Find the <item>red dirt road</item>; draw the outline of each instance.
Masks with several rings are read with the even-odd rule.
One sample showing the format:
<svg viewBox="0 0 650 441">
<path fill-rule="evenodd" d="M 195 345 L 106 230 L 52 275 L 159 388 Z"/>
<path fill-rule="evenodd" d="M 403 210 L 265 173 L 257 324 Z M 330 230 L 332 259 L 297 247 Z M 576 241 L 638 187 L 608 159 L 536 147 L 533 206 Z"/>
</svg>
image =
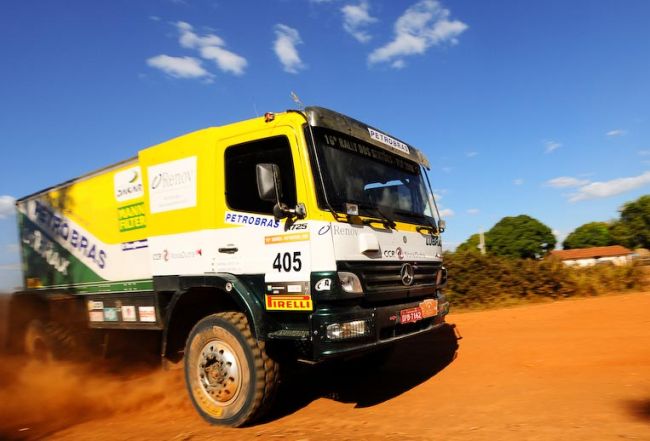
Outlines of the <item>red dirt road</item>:
<svg viewBox="0 0 650 441">
<path fill-rule="evenodd" d="M 462 336 L 454 359 L 456 344 L 453 332 L 443 332 L 398 348 L 389 364 L 379 372 L 352 375 L 347 369 L 334 366 L 302 369 L 294 373 L 283 387 L 283 397 L 270 421 L 242 429 L 226 429 L 207 425 L 193 412 L 178 372 L 130 372 L 123 375 L 66 365 L 44 369 L 31 363 L 17 367 L 16 359 L 1 363 L 0 379 L 0 439 L 107 440 L 206 440 L 210 439 L 373 440 L 608 440 L 631 439 L 650 440 L 650 293 L 641 293 L 560 302 L 489 311 L 450 315 L 448 322 L 456 324 Z"/>
</svg>

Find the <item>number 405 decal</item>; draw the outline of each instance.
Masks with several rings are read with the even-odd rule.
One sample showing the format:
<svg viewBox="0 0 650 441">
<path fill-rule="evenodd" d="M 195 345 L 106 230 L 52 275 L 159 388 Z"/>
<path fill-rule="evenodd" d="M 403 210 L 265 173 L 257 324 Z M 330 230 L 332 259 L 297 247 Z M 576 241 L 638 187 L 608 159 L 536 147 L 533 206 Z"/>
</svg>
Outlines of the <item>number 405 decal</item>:
<svg viewBox="0 0 650 441">
<path fill-rule="evenodd" d="M 280 272 L 292 272 L 290 271 L 300 272 L 302 268 L 301 252 L 297 251 L 294 252 L 277 253 L 273 263 L 273 268 Z"/>
</svg>

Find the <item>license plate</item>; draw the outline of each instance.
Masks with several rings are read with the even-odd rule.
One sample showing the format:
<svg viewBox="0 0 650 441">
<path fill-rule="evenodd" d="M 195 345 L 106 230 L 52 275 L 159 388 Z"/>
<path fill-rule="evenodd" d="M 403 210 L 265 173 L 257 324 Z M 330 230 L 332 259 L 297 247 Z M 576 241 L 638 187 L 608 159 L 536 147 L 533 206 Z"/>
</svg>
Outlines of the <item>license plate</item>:
<svg viewBox="0 0 650 441">
<path fill-rule="evenodd" d="M 413 323 L 423 319 L 422 311 L 420 307 L 413 308 L 405 309 L 400 311 L 400 324 Z"/>
</svg>

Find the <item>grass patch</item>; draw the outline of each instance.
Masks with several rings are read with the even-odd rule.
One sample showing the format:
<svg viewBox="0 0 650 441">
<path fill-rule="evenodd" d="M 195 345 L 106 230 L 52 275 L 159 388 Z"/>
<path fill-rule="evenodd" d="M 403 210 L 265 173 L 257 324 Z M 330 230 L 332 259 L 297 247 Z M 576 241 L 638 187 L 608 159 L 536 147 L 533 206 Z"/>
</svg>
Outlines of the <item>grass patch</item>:
<svg viewBox="0 0 650 441">
<path fill-rule="evenodd" d="M 537 303 L 575 297 L 586 297 L 602 295 L 606 293 L 642 290 L 647 285 L 648 269 L 639 265 L 613 266 L 597 266 L 582 268 L 568 267 L 556 259 L 533 260 L 513 259 L 486 255 L 470 252 L 458 252 L 445 254 L 445 264 L 449 271 L 449 281 L 446 291 L 446 295 L 455 309 L 472 310 L 532 303 Z"/>
</svg>

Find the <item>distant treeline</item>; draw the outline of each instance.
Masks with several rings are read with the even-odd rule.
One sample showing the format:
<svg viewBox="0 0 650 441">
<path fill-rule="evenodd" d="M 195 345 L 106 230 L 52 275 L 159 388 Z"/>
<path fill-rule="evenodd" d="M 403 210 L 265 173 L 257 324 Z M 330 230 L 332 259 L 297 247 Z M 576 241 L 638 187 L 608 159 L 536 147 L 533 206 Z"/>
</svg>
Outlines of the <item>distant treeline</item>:
<svg viewBox="0 0 650 441">
<path fill-rule="evenodd" d="M 554 259 L 535 260 L 531 259 L 516 259 L 470 252 L 445 253 L 445 265 L 449 271 L 449 283 L 445 291 L 454 308 L 476 308 L 548 299 L 558 299 L 576 296 L 592 296 L 612 292 L 643 289 L 644 268 L 637 265 L 616 266 L 612 265 L 600 265 L 584 268 L 568 267 L 558 260 Z"/>
</svg>

